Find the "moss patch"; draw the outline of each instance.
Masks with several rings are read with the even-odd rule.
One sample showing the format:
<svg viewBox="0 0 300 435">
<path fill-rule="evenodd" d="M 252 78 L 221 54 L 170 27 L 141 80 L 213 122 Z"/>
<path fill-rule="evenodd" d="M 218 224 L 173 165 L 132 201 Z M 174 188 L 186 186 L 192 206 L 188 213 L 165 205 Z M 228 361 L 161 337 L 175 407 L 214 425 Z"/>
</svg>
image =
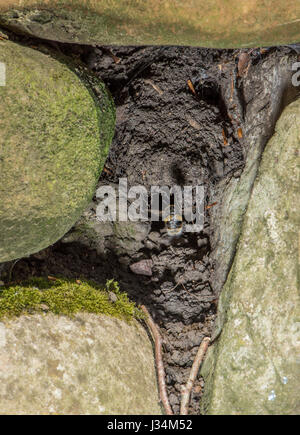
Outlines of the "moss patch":
<svg viewBox="0 0 300 435">
<path fill-rule="evenodd" d="M 99 314 L 103 314 L 123 319 L 129 321 L 135 318 L 143 318 L 143 314 L 136 306 L 133 302 L 129 301 L 127 294 L 120 291 L 118 283 L 113 280 L 109 280 L 103 288 L 94 283 L 85 281 L 60 279 L 51 280 L 43 278 L 33 278 L 25 282 L 20 285 L 6 286 L 0 292 L 0 318 L 19 316 L 22 314 L 30 314 L 37 312 L 49 311 L 55 314 L 70 316 L 80 312 L 85 312 Z M 109 296 L 109 292 L 113 292 L 116 297 L 116 302 L 111 302 Z"/>
<path fill-rule="evenodd" d="M 6 63 L 6 86 L 0 87 L 0 127 L 1 131 L 0 144 L 0 172 L 5 182 L 0 184 L 0 231 L 2 235 L 0 247 L 0 261 L 5 262 L 37 252 L 54 243 L 66 233 L 77 220 L 90 201 L 96 188 L 96 184 L 106 159 L 113 133 L 115 121 L 114 106 L 110 95 L 106 91 L 103 84 L 95 79 L 88 88 L 67 65 L 45 53 L 7 41 L 0 41 L 0 62 Z"/>
</svg>

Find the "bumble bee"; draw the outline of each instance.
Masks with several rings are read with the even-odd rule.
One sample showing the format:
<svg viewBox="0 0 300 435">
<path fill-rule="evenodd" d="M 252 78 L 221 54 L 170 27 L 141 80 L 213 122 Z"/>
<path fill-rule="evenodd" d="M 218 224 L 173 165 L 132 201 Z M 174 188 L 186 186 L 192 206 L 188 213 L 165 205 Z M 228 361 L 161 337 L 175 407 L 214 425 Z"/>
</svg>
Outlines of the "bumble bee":
<svg viewBox="0 0 300 435">
<path fill-rule="evenodd" d="M 175 209 L 174 205 L 170 205 L 170 213 L 164 220 L 168 235 L 171 236 L 178 236 L 182 234 L 183 230 L 183 219 L 181 215 L 175 213 Z"/>
</svg>

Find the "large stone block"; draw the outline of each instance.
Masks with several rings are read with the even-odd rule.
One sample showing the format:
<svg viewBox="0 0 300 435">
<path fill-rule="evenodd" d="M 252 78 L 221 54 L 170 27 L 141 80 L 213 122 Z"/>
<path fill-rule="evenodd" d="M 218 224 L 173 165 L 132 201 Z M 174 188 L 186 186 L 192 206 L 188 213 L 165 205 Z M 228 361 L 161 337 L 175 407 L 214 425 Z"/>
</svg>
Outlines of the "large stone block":
<svg viewBox="0 0 300 435">
<path fill-rule="evenodd" d="M 185 1 L 173 0 L 112 0 L 108 2 L 104 0 L 22 0 L 7 0 L 0 7 L 3 12 L 0 16 L 0 23 L 9 27 L 14 31 L 41 37 L 47 39 L 67 42 L 105 45 L 109 44 L 124 45 L 181 45 L 226 48 L 235 47 L 276 45 L 299 42 L 300 22 L 300 4 L 296 1 L 277 0 L 267 4 L 258 0 L 216 0 L 212 1 L 202 0 Z"/>
<path fill-rule="evenodd" d="M 68 231 L 91 200 L 100 174 L 106 158 L 114 129 L 115 116 L 113 103 L 102 82 L 98 82 L 98 102 L 90 89 L 85 86 L 82 80 L 62 62 L 36 50 L 4 40 L 0 42 L 0 61 L 5 65 L 6 85 L 0 87 L 0 219 L 0 263 L 22 257 L 38 251 L 54 243 Z"/>
<path fill-rule="evenodd" d="M 158 395 L 152 347 L 146 332 L 135 319 L 130 324 L 117 318 L 87 313 L 78 314 L 73 318 L 48 313 L 44 314 L 25 315 L 0 322 L 0 414 L 109 414 L 113 415 L 124 414 L 160 414 L 161 410 L 158 401 Z"/>
<path fill-rule="evenodd" d="M 300 412 L 299 391 L 299 365 L 300 340 L 299 321 L 300 310 L 299 297 L 299 251 L 300 203 L 299 199 L 300 173 L 300 100 L 296 100 L 285 109 L 276 125 L 275 133 L 267 144 L 249 202 L 235 259 L 220 299 L 217 330 L 222 332 L 210 350 L 202 371 L 206 380 L 205 395 L 202 403 L 203 411 L 210 414 L 294 414 Z"/>
</svg>

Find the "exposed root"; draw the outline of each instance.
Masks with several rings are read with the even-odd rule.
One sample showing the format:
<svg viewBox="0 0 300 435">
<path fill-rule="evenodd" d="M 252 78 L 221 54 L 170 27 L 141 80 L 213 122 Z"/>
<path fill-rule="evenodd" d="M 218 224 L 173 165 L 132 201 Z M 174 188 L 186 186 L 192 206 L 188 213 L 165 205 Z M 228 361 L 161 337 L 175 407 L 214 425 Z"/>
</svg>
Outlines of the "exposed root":
<svg viewBox="0 0 300 435">
<path fill-rule="evenodd" d="M 161 336 L 159 330 L 157 326 L 150 315 L 146 307 L 143 305 L 140 307 L 146 316 L 146 320 L 147 324 L 150 329 L 154 339 L 155 347 L 155 357 L 157 372 L 160 397 L 160 398 L 165 410 L 167 415 L 174 415 L 172 410 L 169 402 L 166 388 L 165 377 L 165 373 L 162 356 L 162 341 Z"/>
<path fill-rule="evenodd" d="M 188 410 L 190 398 L 191 391 L 193 387 L 196 378 L 202 361 L 204 357 L 211 339 L 206 336 L 202 341 L 200 345 L 192 366 L 190 373 L 189 378 L 185 387 L 182 392 L 181 400 L 180 413 L 182 415 L 188 415 Z"/>
</svg>

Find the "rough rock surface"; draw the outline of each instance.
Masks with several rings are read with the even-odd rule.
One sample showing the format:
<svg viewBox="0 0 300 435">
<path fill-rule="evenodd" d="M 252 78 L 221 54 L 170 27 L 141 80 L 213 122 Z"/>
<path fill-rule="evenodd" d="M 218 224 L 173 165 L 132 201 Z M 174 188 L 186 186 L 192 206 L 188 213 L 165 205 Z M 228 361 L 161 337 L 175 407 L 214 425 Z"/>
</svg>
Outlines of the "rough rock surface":
<svg viewBox="0 0 300 435">
<path fill-rule="evenodd" d="M 219 293 L 225 282 L 234 258 L 237 244 L 241 231 L 243 220 L 260 163 L 261 157 L 267 141 L 273 133 L 275 123 L 284 107 L 300 95 L 299 88 L 292 85 L 292 73 L 290 65 L 294 62 L 289 56 L 284 56 L 269 63 L 262 64 L 260 73 L 264 83 L 259 89 L 255 81 L 256 72 L 250 70 L 244 78 L 243 83 L 240 87 L 243 102 L 241 110 L 245 112 L 243 151 L 245 162 L 245 166 L 241 174 L 228 180 L 221 180 L 218 185 L 211 188 L 211 203 L 218 201 L 218 207 L 213 207 L 211 211 L 211 223 L 214 230 L 210 242 L 213 251 L 211 257 L 215 264 L 212 280 L 215 291 Z M 264 110 L 267 106 L 269 110 Z"/>
<path fill-rule="evenodd" d="M 300 137 L 300 99 L 285 109 L 276 125 L 275 133 L 266 146 L 246 214 L 236 256 L 228 278 L 220 298 L 218 319 L 220 336 L 209 352 L 202 373 L 206 379 L 206 388 L 205 397 L 202 403 L 203 411 L 210 414 L 294 414 L 300 412 L 299 391 L 299 316 L 300 312 L 299 297 L 299 241 L 300 207 L 299 197 L 300 165 L 299 151 Z"/>
<path fill-rule="evenodd" d="M 114 124 L 114 114 L 113 103 L 102 82 L 98 79 L 98 89 L 99 105 L 95 104 L 96 97 L 66 65 L 39 51 L 4 40 L 0 42 L 0 61 L 6 64 L 6 86 L 0 86 L 0 127 L 1 131 L 0 146 L 0 169 L 1 179 L 6 181 L 0 185 L 0 261 L 2 262 L 26 256 L 45 248 L 56 241 L 65 234 L 79 217 L 92 198 L 96 184 L 105 160 L 112 137 Z"/>
<path fill-rule="evenodd" d="M 299 41 L 299 24 L 300 4 L 295 1 L 278 0 L 270 6 L 257 0 L 249 0 L 242 2 L 238 0 L 215 0 L 211 3 L 204 0 L 197 0 L 186 2 L 163 0 L 132 1 L 124 0 L 99 1 L 81 0 L 6 0 L 0 6 L 0 10 L 4 10 L 0 17 L 0 23 L 8 25 L 15 31 L 57 41 L 68 42 L 127 45 L 177 45 L 215 47 L 235 47 L 277 45 Z M 9 13 L 4 12 L 10 7 Z"/>
<path fill-rule="evenodd" d="M 52 314 L 23 316 L 0 322 L 0 414 L 160 414 L 161 410 L 159 405 L 152 347 L 146 332 L 136 320 L 130 324 L 120 320 L 102 315 L 82 313 L 72 318 Z"/>
<path fill-rule="evenodd" d="M 96 205 L 93 201 L 84 212 L 78 221 L 72 229 L 72 231 L 67 233 L 62 240 L 63 243 L 79 242 L 86 246 L 95 248 L 99 255 L 107 255 L 112 249 L 117 255 L 122 256 L 126 264 L 130 262 L 129 257 L 137 253 L 144 246 L 143 242 L 149 234 L 151 227 L 149 222 L 135 222 L 129 221 L 125 222 L 115 221 L 98 221 L 96 217 Z"/>
</svg>

